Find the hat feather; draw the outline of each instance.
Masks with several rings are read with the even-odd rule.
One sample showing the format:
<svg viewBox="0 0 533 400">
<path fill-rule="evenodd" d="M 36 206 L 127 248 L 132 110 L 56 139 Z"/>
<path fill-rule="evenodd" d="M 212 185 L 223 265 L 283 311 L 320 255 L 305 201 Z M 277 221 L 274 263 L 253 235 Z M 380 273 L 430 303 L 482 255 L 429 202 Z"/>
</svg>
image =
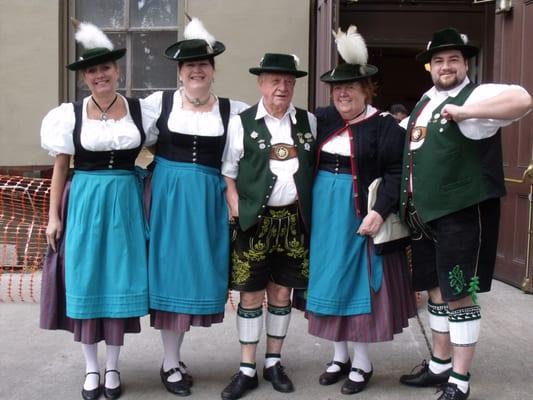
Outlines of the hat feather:
<svg viewBox="0 0 533 400">
<path fill-rule="evenodd" d="M 81 22 L 79 26 L 75 35 L 76 41 L 80 43 L 85 49 L 102 48 L 108 48 L 111 52 L 114 48 L 113 44 L 103 31 L 93 24 L 86 22 Z"/>
<path fill-rule="evenodd" d="M 351 25 L 345 33 L 339 28 L 337 32 L 332 31 L 336 43 L 338 52 L 344 61 L 350 64 L 366 66 L 368 59 L 368 51 L 364 39 L 357 31 L 357 26 Z"/>
<path fill-rule="evenodd" d="M 194 17 L 187 25 L 184 30 L 184 38 L 188 40 L 193 39 L 203 39 L 212 46 L 214 46 L 216 41 L 215 37 L 207 31 L 203 24 L 199 19 Z"/>
</svg>

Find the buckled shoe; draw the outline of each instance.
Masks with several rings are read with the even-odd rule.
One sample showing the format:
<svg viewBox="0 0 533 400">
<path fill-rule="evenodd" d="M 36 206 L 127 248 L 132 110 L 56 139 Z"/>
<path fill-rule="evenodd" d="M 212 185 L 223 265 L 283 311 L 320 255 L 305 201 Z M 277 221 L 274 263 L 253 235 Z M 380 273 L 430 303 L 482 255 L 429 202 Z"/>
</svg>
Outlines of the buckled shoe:
<svg viewBox="0 0 533 400">
<path fill-rule="evenodd" d="M 357 372 L 365 379 L 361 382 L 357 381 L 353 381 L 348 377 L 344 383 L 341 388 L 341 393 L 348 395 L 358 393 L 364 390 L 373 374 L 373 370 L 366 372 L 358 368 L 351 368 L 351 371 Z"/>
<path fill-rule="evenodd" d="M 191 394 L 190 387 L 189 383 L 185 381 L 182 374 L 182 380 L 175 382 L 169 382 L 167 378 L 177 372 L 182 372 L 177 368 L 172 368 L 167 371 L 164 371 L 163 366 L 161 366 L 160 373 L 162 383 L 169 392 L 179 396 L 188 396 Z"/>
<path fill-rule="evenodd" d="M 340 378 L 346 375 L 350 372 L 351 367 L 351 363 L 350 359 L 344 363 L 335 360 L 327 364 L 328 367 L 332 365 L 336 365 L 340 367 L 340 370 L 334 372 L 330 372 L 326 371 L 320 375 L 319 380 L 319 384 L 325 386 L 333 384 L 339 381 Z"/>
<path fill-rule="evenodd" d="M 105 370 L 104 381 L 104 386 L 103 391 L 105 398 L 110 399 L 117 399 L 121 396 L 122 392 L 120 380 L 120 372 L 117 370 L 112 369 L 110 370 Z M 108 373 L 114 373 L 118 374 L 119 380 L 119 386 L 115 387 L 116 388 L 110 388 L 106 387 L 106 377 Z"/>
<path fill-rule="evenodd" d="M 81 395 L 84 400 L 96 400 L 100 396 L 101 390 L 100 384 L 99 384 L 97 388 L 90 390 L 86 390 L 82 387 Z M 100 373 L 98 372 L 89 372 L 84 375 L 86 376 L 91 374 L 95 374 L 98 375 L 98 381 L 100 382 Z"/>
</svg>

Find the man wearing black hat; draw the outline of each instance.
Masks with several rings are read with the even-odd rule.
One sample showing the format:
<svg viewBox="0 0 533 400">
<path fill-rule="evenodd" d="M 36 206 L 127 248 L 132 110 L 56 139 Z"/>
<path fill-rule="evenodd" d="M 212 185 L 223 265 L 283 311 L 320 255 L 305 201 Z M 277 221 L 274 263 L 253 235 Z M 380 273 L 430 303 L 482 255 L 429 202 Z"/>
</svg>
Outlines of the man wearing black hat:
<svg viewBox="0 0 533 400">
<path fill-rule="evenodd" d="M 478 48 L 467 44 L 467 38 L 451 27 L 435 33 L 426 50 L 417 56 L 417 60 L 430 65 L 430 71 L 434 86 L 426 92 L 414 109 L 408 122 L 403 168 L 401 195 L 401 213 L 411 227 L 412 239 L 413 283 L 415 291 L 428 290 L 429 295 L 428 308 L 433 344 L 433 353 L 429 363 L 423 362 L 419 371 L 400 377 L 400 383 L 421 387 L 442 385 L 439 400 L 463 400 L 469 397 L 469 372 L 480 330 L 481 311 L 476 298 L 476 293 L 489 291 L 495 262 L 501 196 L 505 195 L 503 174 L 500 129 L 521 118 L 531 110 L 532 104 L 531 96 L 520 86 L 495 84 L 475 85 L 468 79 L 468 59 L 477 54 Z"/>
<path fill-rule="evenodd" d="M 309 267 L 308 242 L 312 178 L 315 154 L 316 121 L 314 115 L 293 106 L 292 101 L 296 79 L 308 74 L 297 69 L 298 59 L 294 55 L 266 53 L 258 68 L 251 68 L 250 72 L 258 77 L 258 84 L 262 98 L 257 104 L 231 120 L 228 129 L 228 142 L 223 159 L 222 171 L 228 185 L 227 198 L 234 227 L 232 242 L 230 288 L 241 292 L 237 315 L 237 325 L 241 350 L 240 370 L 221 394 L 224 400 L 238 399 L 247 391 L 258 387 L 256 368 L 256 348 L 260 338 L 263 325 L 263 301 L 266 290 L 268 302 L 266 317 L 267 348 L 263 372 L 264 379 L 271 382 L 275 390 L 282 392 L 292 392 L 294 387 L 281 365 L 281 348 L 289 326 L 291 307 L 290 297 L 292 288 L 306 289 Z"/>
</svg>

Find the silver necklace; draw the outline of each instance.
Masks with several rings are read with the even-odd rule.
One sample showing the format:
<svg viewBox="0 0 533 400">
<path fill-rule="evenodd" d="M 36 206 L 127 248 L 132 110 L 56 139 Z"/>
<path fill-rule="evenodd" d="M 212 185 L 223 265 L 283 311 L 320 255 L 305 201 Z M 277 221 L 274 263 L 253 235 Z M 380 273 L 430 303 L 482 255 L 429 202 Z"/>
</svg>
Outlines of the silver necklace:
<svg viewBox="0 0 533 400">
<path fill-rule="evenodd" d="M 185 92 L 184 90 L 183 93 L 183 94 L 186 100 L 195 107 L 199 107 L 204 105 L 208 103 L 210 99 L 212 94 L 210 92 L 208 96 L 205 100 L 202 100 L 198 98 L 193 99 L 189 98 Z"/>
<path fill-rule="evenodd" d="M 100 120 L 105 121 L 107 121 L 109 117 L 108 118 L 108 113 L 107 113 L 110 109 L 115 103 L 118 97 L 118 95 L 115 95 L 115 97 L 108 107 L 104 110 L 97 102 L 92 95 L 91 98 L 94 103 L 98 109 L 101 113 L 100 118 Z"/>
</svg>

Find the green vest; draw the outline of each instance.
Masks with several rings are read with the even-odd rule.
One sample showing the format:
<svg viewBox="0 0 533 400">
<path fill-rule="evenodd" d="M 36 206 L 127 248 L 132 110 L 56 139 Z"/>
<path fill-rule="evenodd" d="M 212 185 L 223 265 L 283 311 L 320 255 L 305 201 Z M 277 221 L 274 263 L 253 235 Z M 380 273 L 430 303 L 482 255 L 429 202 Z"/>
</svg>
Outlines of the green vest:
<svg viewBox="0 0 533 400">
<path fill-rule="evenodd" d="M 239 171 L 236 181 L 236 185 L 239 196 L 239 222 L 242 230 L 246 230 L 259 222 L 262 217 L 277 178 L 271 171 L 269 165 L 271 146 L 271 135 L 263 118 L 256 120 L 257 104 L 240 114 L 244 132 L 243 137 L 244 153 L 239 163 Z M 291 124 L 291 134 L 294 144 L 297 148 L 299 167 L 294 176 L 298 197 L 299 207 L 306 229 L 310 232 L 311 200 L 311 194 L 314 168 L 315 164 L 316 142 L 311 133 L 307 111 L 296 108 L 296 124 Z"/>
<path fill-rule="evenodd" d="M 492 143 L 501 151 L 500 137 L 481 140 L 473 140 L 463 136 L 456 122 L 444 120 L 439 113 L 445 104 L 463 105 L 476 86 L 471 83 L 462 89 L 456 97 L 449 97 L 434 110 L 427 126 L 426 136 L 421 147 L 411 151 L 409 147 L 411 130 L 414 128 L 417 117 L 429 100 L 426 96 L 416 105 L 409 120 L 403 159 L 403 168 L 401 186 L 401 199 L 400 216 L 405 220 L 410 172 L 411 167 L 413 186 L 412 200 L 419 215 L 425 223 L 494 197 L 498 197 L 503 183 L 498 182 L 492 183 L 490 177 L 492 169 L 502 168 L 500 155 L 499 165 L 485 166 L 486 162 L 483 152 L 488 142 Z"/>
</svg>

